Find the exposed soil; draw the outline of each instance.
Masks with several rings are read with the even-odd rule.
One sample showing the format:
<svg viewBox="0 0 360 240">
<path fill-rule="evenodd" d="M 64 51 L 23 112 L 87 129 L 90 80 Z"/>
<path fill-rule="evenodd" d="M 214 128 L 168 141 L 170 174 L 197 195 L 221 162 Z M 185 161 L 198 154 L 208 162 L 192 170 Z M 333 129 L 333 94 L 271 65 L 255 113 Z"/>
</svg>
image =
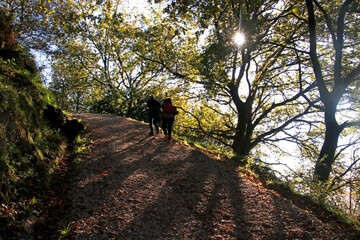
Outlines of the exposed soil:
<svg viewBox="0 0 360 240">
<path fill-rule="evenodd" d="M 238 169 L 235 165 L 185 145 L 178 141 L 167 142 L 162 135 L 149 136 L 148 125 L 115 116 L 82 113 L 73 115 L 87 123 L 93 140 L 92 150 L 81 163 L 75 166 L 76 177 L 67 193 L 68 199 L 67 205 L 71 211 L 67 217 L 70 221 L 71 230 L 68 238 L 75 239 L 221 239 L 358 239 L 359 235 L 333 222 L 323 222 L 310 211 L 303 210 L 273 191 L 253 182 L 250 178 L 240 176 Z"/>
</svg>

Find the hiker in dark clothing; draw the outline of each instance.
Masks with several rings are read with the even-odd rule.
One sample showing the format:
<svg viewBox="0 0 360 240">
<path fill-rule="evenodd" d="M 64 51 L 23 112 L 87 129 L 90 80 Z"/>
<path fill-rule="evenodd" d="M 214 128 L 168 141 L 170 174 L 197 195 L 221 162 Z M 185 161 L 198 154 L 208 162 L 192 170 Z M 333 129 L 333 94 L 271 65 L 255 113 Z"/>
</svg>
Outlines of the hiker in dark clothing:
<svg viewBox="0 0 360 240">
<path fill-rule="evenodd" d="M 156 101 L 152 95 L 149 100 L 147 102 L 149 117 L 149 118 L 150 136 L 154 135 L 153 126 L 153 125 L 155 126 L 156 134 L 159 134 L 159 128 L 158 124 L 160 120 L 160 109 L 161 105 L 160 104 L 157 100 Z"/>
<path fill-rule="evenodd" d="M 164 101 L 163 105 L 161 106 L 162 114 L 161 112 L 162 120 L 162 128 L 164 132 L 165 136 L 165 139 L 171 140 L 172 127 L 174 122 L 175 116 L 175 115 L 179 113 L 176 108 L 177 107 L 173 106 L 170 98 L 165 98 Z"/>
</svg>

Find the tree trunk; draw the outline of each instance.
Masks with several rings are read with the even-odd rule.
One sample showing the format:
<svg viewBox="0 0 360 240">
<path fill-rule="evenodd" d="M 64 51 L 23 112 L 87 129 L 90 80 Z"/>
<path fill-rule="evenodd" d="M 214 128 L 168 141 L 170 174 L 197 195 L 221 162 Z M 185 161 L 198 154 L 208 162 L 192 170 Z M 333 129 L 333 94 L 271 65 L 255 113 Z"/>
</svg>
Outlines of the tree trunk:
<svg viewBox="0 0 360 240">
<path fill-rule="evenodd" d="M 81 102 L 80 104 L 81 93 L 77 92 L 76 93 L 76 104 L 75 111 L 78 112 L 79 112 L 80 108 L 80 106 Z"/>
<path fill-rule="evenodd" d="M 332 166 L 335 160 L 335 155 L 338 144 L 338 140 L 341 132 L 341 128 L 337 122 L 335 116 L 336 111 L 336 107 L 331 106 L 332 109 L 326 109 L 325 116 L 325 139 L 315 166 L 314 177 L 313 175 L 314 181 L 320 181 L 324 182 L 328 181 L 332 168 Z"/>
<path fill-rule="evenodd" d="M 238 91 L 238 87 L 233 84 L 228 84 L 231 91 L 231 95 L 238 112 L 238 121 L 237 126 L 235 130 L 234 139 L 232 146 L 233 151 L 243 163 L 246 163 L 246 157 L 249 155 L 252 148 L 251 144 L 251 140 L 252 132 L 249 128 L 251 121 L 250 115 L 252 108 L 252 102 L 250 98 L 245 102 L 241 101 Z"/>
<path fill-rule="evenodd" d="M 251 125 L 251 120 L 250 115 L 251 107 L 252 106 L 247 103 L 242 103 L 238 108 L 238 121 L 234 136 L 234 140 L 232 146 L 232 148 L 234 152 L 237 156 L 241 162 L 246 164 L 246 158 L 250 153 L 252 148 L 251 141 L 252 131 L 250 127 Z"/>
<path fill-rule="evenodd" d="M 238 123 L 234 137 L 234 142 L 233 140 L 232 148 L 235 154 L 243 158 L 244 158 L 249 155 L 251 150 L 250 145 L 250 140 L 247 136 L 246 132 L 247 120 L 245 115 L 239 115 L 238 119 Z"/>
</svg>

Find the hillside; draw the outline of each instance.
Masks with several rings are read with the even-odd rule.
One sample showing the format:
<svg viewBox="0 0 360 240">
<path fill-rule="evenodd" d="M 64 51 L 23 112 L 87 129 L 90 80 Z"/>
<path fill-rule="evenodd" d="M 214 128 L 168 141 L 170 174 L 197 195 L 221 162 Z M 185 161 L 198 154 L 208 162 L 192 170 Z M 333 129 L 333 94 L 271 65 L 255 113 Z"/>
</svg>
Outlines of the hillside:
<svg viewBox="0 0 360 240">
<path fill-rule="evenodd" d="M 87 123 L 93 143 L 91 153 L 85 156 L 82 162 L 76 165 L 72 171 L 76 174 L 60 203 L 65 219 L 61 222 L 66 239 L 359 239 L 359 234 L 333 221 L 323 221 L 315 216 L 310 210 L 303 210 L 277 193 L 253 182 L 251 178 L 241 177 L 236 166 L 225 161 L 220 160 L 196 149 L 188 147 L 177 141 L 169 143 L 160 136 L 152 137 L 148 135 L 148 125 L 115 116 L 80 113 L 75 115 Z M 43 219 L 44 225 L 50 224 Z"/>
<path fill-rule="evenodd" d="M 58 170 L 62 156 L 66 151 L 67 144 L 75 138 L 73 126 L 81 124 L 74 120 L 67 119 L 61 110 L 52 106 L 51 94 L 43 84 L 35 62 L 28 49 L 16 41 L 16 33 L 11 29 L 13 25 L 9 16 L 0 7 L 0 239 L 20 239 L 23 234 L 28 231 L 27 227 L 39 213 L 46 202 L 40 196 L 48 194 L 54 173 Z M 58 111 L 60 117 L 54 122 L 48 117 L 54 117 L 49 109 Z"/>
</svg>

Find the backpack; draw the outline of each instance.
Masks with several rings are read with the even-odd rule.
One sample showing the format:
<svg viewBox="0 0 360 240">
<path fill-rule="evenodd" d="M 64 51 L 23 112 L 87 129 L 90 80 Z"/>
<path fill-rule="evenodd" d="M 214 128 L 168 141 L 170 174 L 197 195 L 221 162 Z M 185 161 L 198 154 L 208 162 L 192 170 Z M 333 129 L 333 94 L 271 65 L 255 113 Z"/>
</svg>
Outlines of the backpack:
<svg viewBox="0 0 360 240">
<path fill-rule="evenodd" d="M 169 113 L 174 113 L 176 109 L 175 108 L 172 104 L 173 103 L 165 102 L 164 105 L 164 112 Z"/>
</svg>

